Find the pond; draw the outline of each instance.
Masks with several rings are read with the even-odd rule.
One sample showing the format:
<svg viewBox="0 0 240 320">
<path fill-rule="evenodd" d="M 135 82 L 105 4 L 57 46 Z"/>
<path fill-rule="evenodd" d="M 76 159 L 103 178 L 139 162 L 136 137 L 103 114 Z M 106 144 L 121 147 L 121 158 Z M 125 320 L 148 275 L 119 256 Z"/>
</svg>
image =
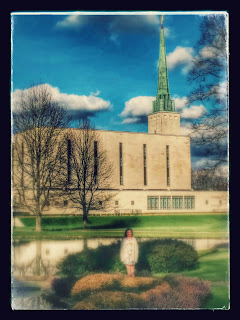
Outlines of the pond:
<svg viewBox="0 0 240 320">
<path fill-rule="evenodd" d="M 15 309 L 50 309 L 50 306 L 43 301 L 41 295 L 42 290 L 50 285 L 50 279 L 57 273 L 57 265 L 60 260 L 69 254 L 83 251 L 86 248 L 96 248 L 100 245 L 109 245 L 119 240 L 119 238 L 97 238 L 87 239 L 65 240 L 56 240 L 14 241 L 12 245 L 12 279 L 13 283 L 12 298 L 12 307 Z M 180 239 L 183 241 L 191 245 L 197 250 L 209 249 L 220 244 L 228 244 L 228 239 Z M 151 239 L 145 238 L 138 238 L 138 241 L 146 241 Z"/>
</svg>

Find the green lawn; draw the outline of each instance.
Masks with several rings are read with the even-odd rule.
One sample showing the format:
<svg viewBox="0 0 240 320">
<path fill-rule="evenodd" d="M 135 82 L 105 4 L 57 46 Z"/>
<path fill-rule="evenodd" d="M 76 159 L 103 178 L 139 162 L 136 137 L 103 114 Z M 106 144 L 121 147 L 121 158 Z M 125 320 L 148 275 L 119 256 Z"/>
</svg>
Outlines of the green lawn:
<svg viewBox="0 0 240 320">
<path fill-rule="evenodd" d="M 189 215 L 179 214 L 178 215 L 140 216 L 111 216 L 89 217 L 89 224 L 86 230 L 84 229 L 81 217 L 71 216 L 73 217 L 42 217 L 42 227 L 43 231 L 35 237 L 60 237 L 99 236 L 118 236 L 122 237 L 122 234 L 127 227 L 133 228 L 136 237 L 181 237 L 202 238 L 209 237 L 220 238 L 227 237 L 228 231 L 228 214 L 211 214 L 207 215 L 203 214 L 193 214 Z M 23 228 L 14 228 L 13 236 L 22 236 L 26 237 L 35 235 L 31 232 L 35 229 L 35 218 L 31 217 L 19 217 L 25 227 Z"/>
<path fill-rule="evenodd" d="M 212 296 L 209 300 L 205 306 L 205 308 L 211 309 L 215 308 L 228 309 L 229 307 L 229 251 L 226 249 L 218 249 L 217 252 L 204 256 L 199 259 L 200 263 L 198 269 L 191 271 L 181 273 L 186 276 L 197 277 L 204 280 L 208 280 L 212 282 Z"/>
<path fill-rule="evenodd" d="M 206 309 L 229 309 L 229 253 L 228 249 L 224 248 L 218 248 L 215 250 L 210 250 L 209 253 L 201 257 L 201 252 L 200 250 L 199 266 L 196 270 L 181 272 L 182 275 L 192 277 L 196 277 L 200 279 L 205 280 L 211 281 L 212 285 L 212 295 L 205 305 L 203 307 Z M 154 276 L 161 277 L 167 274 L 162 273 L 161 274 L 157 274 Z"/>
</svg>

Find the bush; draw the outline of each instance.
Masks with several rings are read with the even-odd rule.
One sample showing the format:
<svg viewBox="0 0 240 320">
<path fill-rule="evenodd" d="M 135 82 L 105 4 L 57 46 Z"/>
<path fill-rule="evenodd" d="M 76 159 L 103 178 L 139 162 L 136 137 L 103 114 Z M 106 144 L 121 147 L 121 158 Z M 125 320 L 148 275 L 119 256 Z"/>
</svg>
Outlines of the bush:
<svg viewBox="0 0 240 320">
<path fill-rule="evenodd" d="M 149 272 L 153 273 L 166 272 L 177 272 L 185 270 L 190 270 L 196 268 L 198 263 L 198 257 L 197 253 L 193 247 L 181 241 L 168 239 L 165 240 L 160 239 L 156 240 L 149 240 L 145 242 L 139 241 L 139 260 L 136 266 L 137 271 L 137 275 L 144 274 L 149 275 Z M 79 253 L 69 255 L 58 264 L 58 269 L 61 274 L 67 276 L 81 276 L 96 272 L 118 272 L 126 274 L 126 269 L 124 265 L 120 260 L 120 241 L 119 241 L 108 246 L 101 245 L 96 249 L 86 249 Z"/>
<path fill-rule="evenodd" d="M 144 308 L 146 302 L 138 294 L 132 293 L 128 293 L 116 291 L 113 292 L 109 291 L 103 291 L 98 293 L 94 293 L 88 297 L 76 304 L 72 309 L 77 310 L 101 310 L 108 309 L 106 310 L 113 309 L 129 309 Z"/>
<path fill-rule="evenodd" d="M 210 282 L 197 279 L 198 278 L 190 278 L 182 276 L 171 275 L 164 278 L 166 284 L 168 283 L 169 288 L 160 294 L 149 291 L 150 295 L 148 295 L 148 302 L 147 304 L 148 308 L 173 309 L 192 309 L 201 308 L 201 307 L 211 294 L 211 289 Z"/>
<path fill-rule="evenodd" d="M 73 282 L 73 278 L 55 279 L 52 286 L 54 290 L 45 294 L 44 298 L 51 304 L 53 308 L 62 309 L 94 310 L 109 309 L 131 309 L 135 308 L 140 309 L 144 308 L 149 309 L 194 309 L 199 308 L 205 303 L 211 292 L 210 282 L 192 278 L 171 274 L 162 278 L 146 277 L 131 277 L 125 276 L 119 273 L 112 274 L 106 273 L 98 273 L 85 276 L 74 283 L 70 293 L 68 282 Z"/>
<path fill-rule="evenodd" d="M 125 266 L 120 260 L 119 249 L 120 251 L 120 243 L 118 242 L 112 244 L 108 246 L 101 245 L 96 249 L 84 249 L 83 251 L 76 254 L 71 254 L 64 258 L 60 262 L 57 266 L 60 274 L 68 276 L 74 276 L 85 275 L 94 272 L 118 272 L 125 273 Z"/>
<path fill-rule="evenodd" d="M 86 276 L 77 281 L 72 288 L 71 293 L 72 295 L 81 294 L 87 292 L 113 288 L 115 286 L 119 287 L 119 282 L 117 281 L 124 277 L 120 274 L 107 274 L 101 273 L 103 274 L 94 274 Z"/>
<path fill-rule="evenodd" d="M 148 268 L 152 273 L 171 272 L 179 272 L 185 270 L 191 270 L 197 267 L 198 263 L 198 255 L 195 249 L 191 246 L 182 241 L 167 239 L 163 240 L 158 240 L 148 241 L 141 244 L 142 251 L 139 263 L 141 267 Z"/>
<path fill-rule="evenodd" d="M 78 297 L 79 301 L 72 304 L 72 309 L 89 310 L 114 309 L 131 309 L 135 308 L 140 309 L 144 308 L 149 309 L 193 309 L 200 308 L 210 295 L 210 282 L 200 280 L 196 278 L 191 278 L 175 275 L 170 275 L 161 279 L 153 278 L 145 278 L 138 277 L 134 278 L 117 274 L 92 274 L 76 282 L 72 290 L 75 298 Z M 84 292 L 87 294 L 76 296 L 76 293 L 80 294 Z"/>
<path fill-rule="evenodd" d="M 76 282 L 76 278 L 74 277 L 66 277 L 62 278 L 54 278 L 51 284 L 51 286 L 57 296 L 64 297 L 65 297 L 69 296 L 73 285 Z"/>
</svg>

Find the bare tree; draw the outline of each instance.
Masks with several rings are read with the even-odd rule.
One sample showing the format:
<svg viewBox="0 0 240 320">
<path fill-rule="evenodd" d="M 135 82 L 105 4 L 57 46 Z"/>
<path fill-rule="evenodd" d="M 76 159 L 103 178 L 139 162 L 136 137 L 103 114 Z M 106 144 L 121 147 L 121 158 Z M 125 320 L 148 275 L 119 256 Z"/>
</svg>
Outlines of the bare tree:
<svg viewBox="0 0 240 320">
<path fill-rule="evenodd" d="M 55 188 L 60 173 L 64 167 L 63 163 L 65 142 L 62 138 L 64 135 L 64 128 L 68 122 L 66 110 L 54 101 L 47 85 L 37 85 L 23 91 L 20 97 L 14 102 L 13 119 L 14 130 L 18 132 L 12 136 L 12 147 L 13 207 L 20 209 L 26 209 L 36 216 L 36 231 L 41 231 L 41 219 L 43 211 L 49 207 L 49 201 L 57 195 Z"/>
<path fill-rule="evenodd" d="M 110 207 L 111 200 L 116 194 L 111 190 L 112 178 L 114 170 L 112 162 L 108 158 L 107 152 L 105 149 L 99 133 L 88 120 L 82 120 L 79 124 L 79 128 L 69 131 L 67 137 L 67 151 L 68 157 L 66 161 L 66 168 L 65 172 L 67 176 L 62 176 L 62 180 L 61 184 L 65 183 L 63 196 L 65 195 L 66 199 L 70 200 L 71 206 L 82 211 L 84 226 L 88 223 L 88 215 L 90 210 L 99 210 L 103 211 Z"/>
<path fill-rule="evenodd" d="M 192 122 L 191 133 L 192 142 L 195 148 L 201 149 L 201 153 L 210 159 L 204 163 L 203 167 L 213 170 L 213 171 L 227 163 L 228 159 L 228 52 L 227 48 L 228 40 L 226 15 L 208 15 L 203 17 L 200 27 L 201 36 L 195 47 L 198 54 L 193 60 L 192 66 L 188 74 L 188 80 L 196 87 L 190 93 L 188 97 L 188 104 L 198 101 L 209 103 L 210 107 L 208 111 L 203 116 L 200 121 Z"/>
<path fill-rule="evenodd" d="M 221 172 L 217 172 L 211 169 L 203 169 L 199 170 L 195 169 L 196 170 L 192 169 L 192 180 L 191 178 L 192 184 L 192 188 L 195 190 L 214 190 L 223 191 L 227 190 L 228 186 L 228 182 L 227 177 L 226 175 L 221 174 Z"/>
</svg>

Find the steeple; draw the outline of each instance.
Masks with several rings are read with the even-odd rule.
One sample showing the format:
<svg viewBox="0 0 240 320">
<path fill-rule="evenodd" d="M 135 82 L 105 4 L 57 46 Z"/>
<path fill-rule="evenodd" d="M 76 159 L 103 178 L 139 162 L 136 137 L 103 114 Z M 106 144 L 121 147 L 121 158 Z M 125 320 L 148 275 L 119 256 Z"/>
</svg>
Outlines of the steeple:
<svg viewBox="0 0 240 320">
<path fill-rule="evenodd" d="M 158 89 L 155 102 L 154 100 L 153 103 L 153 113 L 161 111 L 168 112 L 175 112 L 175 107 L 174 102 L 171 98 L 169 90 L 168 76 L 166 58 L 166 52 L 164 35 L 163 20 L 163 15 L 161 16 L 160 43 L 159 56 L 158 77 Z"/>
</svg>

